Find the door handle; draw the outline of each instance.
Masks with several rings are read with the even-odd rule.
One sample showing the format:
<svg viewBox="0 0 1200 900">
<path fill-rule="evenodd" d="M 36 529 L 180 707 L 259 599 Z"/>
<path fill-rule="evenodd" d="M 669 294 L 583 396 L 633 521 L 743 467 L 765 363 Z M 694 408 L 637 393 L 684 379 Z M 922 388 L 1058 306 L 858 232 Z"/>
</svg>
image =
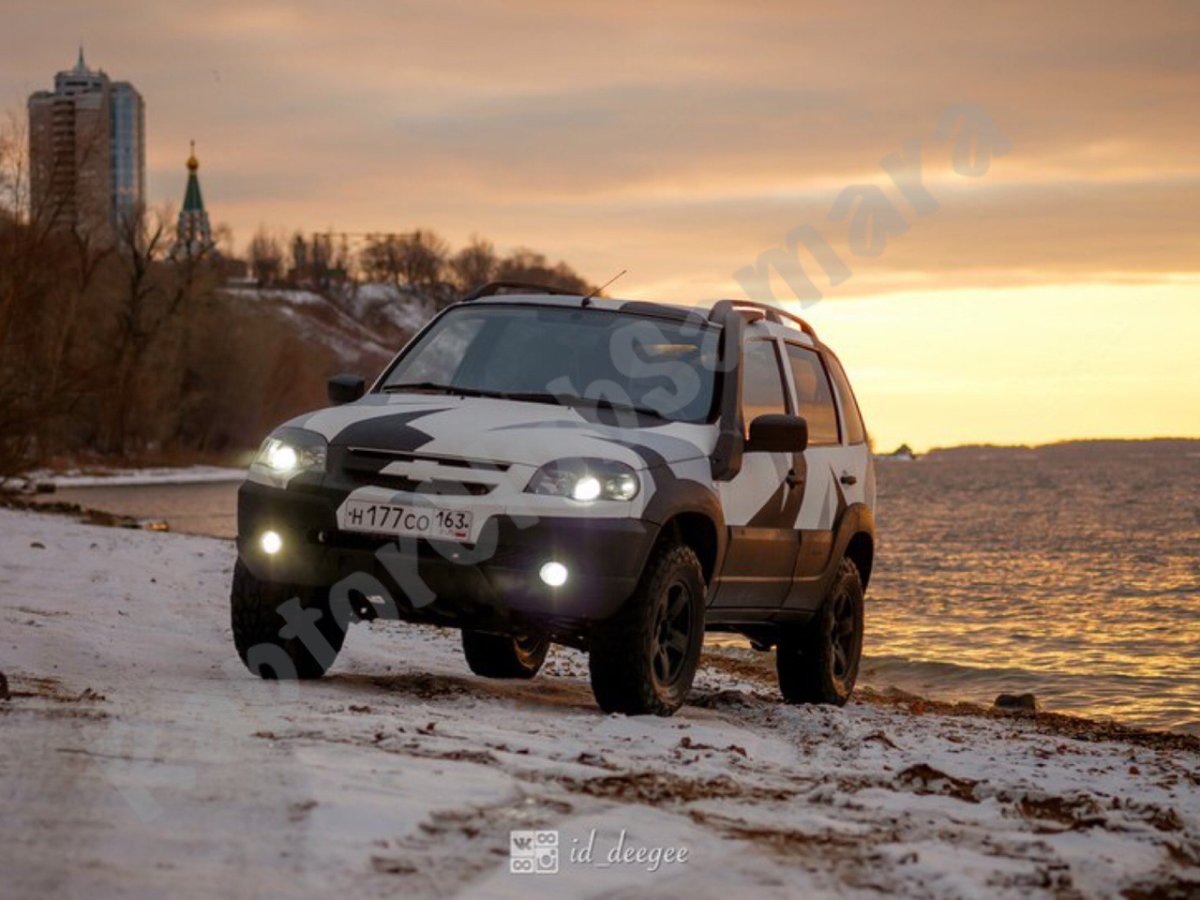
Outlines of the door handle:
<svg viewBox="0 0 1200 900">
<path fill-rule="evenodd" d="M 786 483 L 790 486 L 794 486 L 799 483 L 801 479 L 796 473 L 795 469 L 790 469 L 786 476 Z"/>
<path fill-rule="evenodd" d="M 843 473 L 840 477 L 840 482 L 845 485 L 853 485 L 857 483 L 857 477 L 848 473 Z"/>
</svg>

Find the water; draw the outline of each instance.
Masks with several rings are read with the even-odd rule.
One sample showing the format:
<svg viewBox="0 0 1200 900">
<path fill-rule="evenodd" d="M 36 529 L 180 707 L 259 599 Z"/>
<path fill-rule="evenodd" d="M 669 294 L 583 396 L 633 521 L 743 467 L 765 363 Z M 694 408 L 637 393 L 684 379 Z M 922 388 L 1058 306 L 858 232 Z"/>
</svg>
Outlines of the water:
<svg viewBox="0 0 1200 900">
<path fill-rule="evenodd" d="M 46 495 L 35 495 L 35 499 L 42 502 L 65 502 L 78 504 L 82 507 L 145 520 L 166 520 L 172 531 L 228 538 L 236 537 L 236 497 L 238 482 L 210 482 L 187 484 L 160 484 L 129 486 L 68 487 Z"/>
<path fill-rule="evenodd" d="M 866 682 L 895 685 L 925 695 L 991 702 L 998 693 L 1033 691 L 1045 708 L 1153 727 L 1200 732 L 1200 442 L 1068 444 L 1036 450 L 950 451 L 910 463 L 884 462 L 879 469 L 881 545 L 869 594 Z"/>
<path fill-rule="evenodd" d="M 924 696 L 990 703 L 998 693 L 1033 691 L 1044 708 L 1157 728 L 1200 732 L 1200 441 L 1066 445 L 1036 450 L 955 450 L 912 461 L 879 463 L 879 549 L 868 597 L 864 683 L 878 687 L 895 686 Z M 67 489 L 51 497 L 138 518 L 164 518 L 178 531 L 230 537 L 235 533 L 236 484 Z"/>
</svg>

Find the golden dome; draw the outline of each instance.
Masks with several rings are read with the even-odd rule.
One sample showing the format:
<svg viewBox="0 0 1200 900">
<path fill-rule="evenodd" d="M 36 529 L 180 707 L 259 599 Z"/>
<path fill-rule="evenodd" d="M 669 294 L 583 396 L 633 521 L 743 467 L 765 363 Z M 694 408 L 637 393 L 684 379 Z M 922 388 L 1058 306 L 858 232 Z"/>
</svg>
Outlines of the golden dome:
<svg viewBox="0 0 1200 900">
<path fill-rule="evenodd" d="M 194 172 L 198 170 L 199 164 L 195 154 L 195 142 L 191 141 L 191 152 L 186 164 L 189 171 Z"/>
</svg>

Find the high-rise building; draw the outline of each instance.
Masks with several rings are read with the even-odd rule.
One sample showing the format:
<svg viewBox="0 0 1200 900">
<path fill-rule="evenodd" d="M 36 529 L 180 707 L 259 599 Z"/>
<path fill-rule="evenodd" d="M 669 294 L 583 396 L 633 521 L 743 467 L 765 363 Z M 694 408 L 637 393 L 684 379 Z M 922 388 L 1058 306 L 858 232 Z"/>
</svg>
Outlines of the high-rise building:
<svg viewBox="0 0 1200 900">
<path fill-rule="evenodd" d="M 30 147 L 31 200 L 33 216 L 107 240 L 113 239 L 120 221 L 144 203 L 145 142 L 144 101 L 129 82 L 114 82 L 102 71 L 88 69 L 81 47 L 75 67 L 56 74 L 54 91 L 37 91 L 28 100 Z"/>
<path fill-rule="evenodd" d="M 176 239 L 171 255 L 177 259 L 188 257 L 195 259 L 208 254 L 214 249 L 214 242 L 208 215 L 203 203 L 198 177 L 199 162 L 195 154 L 195 145 L 194 140 L 191 145 L 191 152 L 186 164 L 189 173 L 182 207 L 178 217 Z"/>
<path fill-rule="evenodd" d="M 111 147 L 113 182 L 113 212 L 115 221 L 134 213 L 145 201 L 145 104 L 140 94 L 129 82 L 112 82 L 111 87 Z"/>
</svg>

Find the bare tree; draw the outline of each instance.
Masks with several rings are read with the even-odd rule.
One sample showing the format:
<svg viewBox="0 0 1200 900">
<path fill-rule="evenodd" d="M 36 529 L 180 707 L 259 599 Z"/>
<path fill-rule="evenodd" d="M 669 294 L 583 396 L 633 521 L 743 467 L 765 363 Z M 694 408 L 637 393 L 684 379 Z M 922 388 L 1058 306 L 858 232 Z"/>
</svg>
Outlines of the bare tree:
<svg viewBox="0 0 1200 900">
<path fill-rule="evenodd" d="M 155 405 L 149 394 L 168 391 L 180 379 L 179 365 L 186 348 L 185 335 L 177 333 L 174 354 L 167 352 L 168 330 L 178 323 L 179 314 L 193 294 L 198 274 L 208 262 L 204 253 L 186 254 L 166 264 L 169 240 L 168 215 L 139 208 L 122 223 L 119 233 L 120 260 L 124 283 L 116 310 L 117 327 L 113 342 L 111 412 L 102 436 L 106 450 L 123 454 L 131 450 L 131 439 L 138 431 L 143 436 L 151 432 L 151 425 L 162 426 L 167 416 L 149 414 Z M 141 428 L 134 429 L 133 416 L 138 410 L 146 414 Z M 157 367 L 148 364 L 153 349 L 159 350 L 160 359 Z"/>
<path fill-rule="evenodd" d="M 301 232 L 297 231 L 293 234 L 290 245 L 290 268 L 288 278 L 291 283 L 302 286 L 313 282 L 312 255 L 309 245 Z"/>
<path fill-rule="evenodd" d="M 578 293 L 587 293 L 591 288 L 588 283 L 563 262 L 550 264 L 544 255 L 525 248 L 518 248 L 500 262 L 497 268 L 497 278 L 503 280 L 523 281 L 544 284 Z"/>
<path fill-rule="evenodd" d="M 400 288 L 405 280 L 401 260 L 402 253 L 399 236 L 394 235 L 370 235 L 359 255 L 359 265 L 366 279 L 373 282 L 391 284 Z"/>
<path fill-rule="evenodd" d="M 476 236 L 472 236 L 471 242 L 456 253 L 450 260 L 450 266 L 455 286 L 463 292 L 493 280 L 498 267 L 498 260 L 493 243 Z"/>
<path fill-rule="evenodd" d="M 254 277 L 262 287 L 277 284 L 283 274 L 284 254 L 280 241 L 262 225 L 251 240 L 248 249 L 249 264 Z"/>
<path fill-rule="evenodd" d="M 447 269 L 448 246 L 442 238 L 429 230 L 418 230 L 408 234 L 389 234 L 370 237 L 359 258 L 359 264 L 368 279 L 425 292 L 436 290 L 443 284 L 443 277 Z"/>
</svg>

